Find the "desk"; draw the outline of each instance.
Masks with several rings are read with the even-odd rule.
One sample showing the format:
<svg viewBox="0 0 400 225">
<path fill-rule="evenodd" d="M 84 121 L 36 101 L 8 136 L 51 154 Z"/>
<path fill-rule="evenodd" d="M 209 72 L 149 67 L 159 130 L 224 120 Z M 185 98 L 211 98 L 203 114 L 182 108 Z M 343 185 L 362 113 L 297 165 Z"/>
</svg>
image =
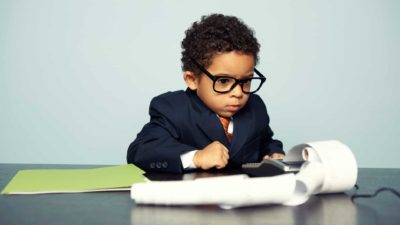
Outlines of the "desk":
<svg viewBox="0 0 400 225">
<path fill-rule="evenodd" d="M 241 208 L 232 210 L 224 210 L 214 206 L 167 207 L 155 206 L 138 206 L 130 198 L 130 192 L 109 192 L 37 195 L 0 195 L 0 225 L 47 224 L 69 225 L 80 224 L 89 225 L 93 224 L 97 225 L 106 224 L 110 225 L 127 224 L 146 224 L 150 225 L 165 224 L 171 225 L 176 224 L 188 225 L 199 224 L 209 225 L 214 224 L 220 225 L 227 224 L 231 225 L 242 224 L 250 225 L 255 224 L 294 224 L 298 225 L 313 224 L 321 225 L 328 224 L 336 225 L 355 224 L 365 225 L 374 224 L 400 224 L 400 199 L 389 193 L 381 193 L 377 197 L 368 199 L 356 199 L 354 204 L 350 199 L 349 195 L 354 194 L 354 190 L 343 194 L 320 195 L 311 197 L 305 204 L 295 207 L 276 205 Z M 358 193 L 371 193 L 380 187 L 387 186 L 400 190 L 400 169 L 372 169 L 360 168 L 357 182 L 360 187 Z M 2 190 L 19 169 L 55 168 L 91 168 L 95 166 L 74 165 L 38 165 L 16 164 L 0 164 L 0 188 Z M 194 174 L 188 174 L 184 176 L 158 176 L 158 178 L 173 179 L 186 179 Z"/>
</svg>

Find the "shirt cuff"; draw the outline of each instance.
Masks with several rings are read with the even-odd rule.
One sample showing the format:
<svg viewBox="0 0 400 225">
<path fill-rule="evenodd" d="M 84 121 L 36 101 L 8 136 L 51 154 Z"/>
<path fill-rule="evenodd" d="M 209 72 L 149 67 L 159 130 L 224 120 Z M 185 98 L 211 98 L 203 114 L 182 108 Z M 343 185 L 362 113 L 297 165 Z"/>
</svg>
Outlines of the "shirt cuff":
<svg viewBox="0 0 400 225">
<path fill-rule="evenodd" d="M 196 167 L 194 163 L 193 164 L 193 160 L 195 153 L 199 150 L 195 150 L 184 153 L 180 156 L 181 158 L 182 165 L 184 169 L 195 169 Z"/>
</svg>

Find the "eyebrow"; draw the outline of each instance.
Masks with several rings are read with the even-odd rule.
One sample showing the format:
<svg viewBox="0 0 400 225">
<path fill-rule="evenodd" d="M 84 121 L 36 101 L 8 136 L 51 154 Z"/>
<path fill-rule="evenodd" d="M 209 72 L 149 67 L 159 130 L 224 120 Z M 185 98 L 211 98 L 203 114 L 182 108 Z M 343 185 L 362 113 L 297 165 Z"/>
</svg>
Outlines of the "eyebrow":
<svg viewBox="0 0 400 225">
<path fill-rule="evenodd" d="M 217 74 L 213 74 L 214 76 L 219 77 L 226 77 L 235 78 L 235 76 L 230 74 L 219 73 Z M 246 75 L 242 75 L 244 76 L 240 79 L 245 79 L 254 77 L 254 72 L 251 73 Z"/>
</svg>

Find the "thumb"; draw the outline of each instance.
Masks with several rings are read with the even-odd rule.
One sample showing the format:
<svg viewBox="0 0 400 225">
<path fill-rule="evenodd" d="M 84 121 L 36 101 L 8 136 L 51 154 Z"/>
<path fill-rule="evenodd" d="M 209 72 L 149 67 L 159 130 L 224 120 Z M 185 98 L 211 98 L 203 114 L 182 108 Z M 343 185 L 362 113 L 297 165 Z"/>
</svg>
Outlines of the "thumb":
<svg viewBox="0 0 400 225">
<path fill-rule="evenodd" d="M 271 159 L 270 158 L 270 156 L 269 155 L 265 155 L 263 158 L 263 160 Z"/>
</svg>

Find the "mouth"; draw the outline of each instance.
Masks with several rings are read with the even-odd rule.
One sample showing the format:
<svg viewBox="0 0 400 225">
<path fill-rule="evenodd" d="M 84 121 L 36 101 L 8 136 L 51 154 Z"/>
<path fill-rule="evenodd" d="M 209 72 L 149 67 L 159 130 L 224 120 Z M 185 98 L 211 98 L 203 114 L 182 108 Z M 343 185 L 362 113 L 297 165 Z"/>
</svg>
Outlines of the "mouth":
<svg viewBox="0 0 400 225">
<path fill-rule="evenodd" d="M 236 112 L 242 107 L 239 105 L 227 105 L 226 108 L 227 111 L 232 112 Z"/>
</svg>

